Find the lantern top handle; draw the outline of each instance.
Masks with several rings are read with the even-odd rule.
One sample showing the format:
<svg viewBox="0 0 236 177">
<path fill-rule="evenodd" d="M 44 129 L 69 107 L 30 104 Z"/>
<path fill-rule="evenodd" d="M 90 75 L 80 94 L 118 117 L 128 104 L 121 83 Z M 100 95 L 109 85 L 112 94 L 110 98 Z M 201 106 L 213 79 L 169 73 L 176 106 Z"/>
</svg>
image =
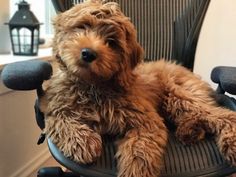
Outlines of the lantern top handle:
<svg viewBox="0 0 236 177">
<path fill-rule="evenodd" d="M 18 9 L 21 10 L 29 10 L 30 8 L 30 7 L 29 3 L 24 0 L 21 0 L 19 4 L 18 5 Z"/>
</svg>

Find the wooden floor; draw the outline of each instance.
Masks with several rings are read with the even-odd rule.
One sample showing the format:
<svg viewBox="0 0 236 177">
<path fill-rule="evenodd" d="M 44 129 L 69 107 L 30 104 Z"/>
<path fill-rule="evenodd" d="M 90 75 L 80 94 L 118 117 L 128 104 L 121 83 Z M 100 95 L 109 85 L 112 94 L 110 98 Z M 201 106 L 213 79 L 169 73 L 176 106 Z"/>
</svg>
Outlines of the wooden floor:
<svg viewBox="0 0 236 177">
<path fill-rule="evenodd" d="M 49 158 L 46 162 L 41 165 L 41 167 L 39 167 L 39 169 L 36 170 L 30 175 L 27 177 L 37 177 L 37 173 L 40 168 L 44 167 L 56 167 L 57 166 L 62 167 L 63 171 L 66 169 L 63 167 L 58 163 L 56 161 L 52 156 L 51 158 Z"/>
</svg>

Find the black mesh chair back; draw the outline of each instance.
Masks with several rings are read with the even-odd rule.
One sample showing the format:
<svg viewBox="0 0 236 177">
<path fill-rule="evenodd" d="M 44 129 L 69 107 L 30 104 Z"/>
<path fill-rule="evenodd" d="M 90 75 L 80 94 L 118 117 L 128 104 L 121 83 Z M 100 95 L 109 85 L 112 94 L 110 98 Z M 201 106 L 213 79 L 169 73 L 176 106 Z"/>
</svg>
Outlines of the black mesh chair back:
<svg viewBox="0 0 236 177">
<path fill-rule="evenodd" d="M 51 0 L 55 9 L 57 13 L 63 12 L 69 9 L 76 4 L 83 2 L 85 0 Z"/>
<path fill-rule="evenodd" d="M 125 15 L 131 18 L 131 20 L 134 24 L 137 30 L 138 40 L 143 47 L 145 52 L 145 60 L 150 61 L 157 60 L 161 58 L 164 58 L 168 60 L 174 60 L 191 70 L 193 69 L 194 59 L 198 38 L 200 31 L 210 0 L 108 0 L 110 1 L 117 2 L 120 6 Z M 57 1 L 53 0 L 54 5 L 58 11 L 65 11 L 75 4 L 82 2 L 82 0 L 65 0 Z"/>
<path fill-rule="evenodd" d="M 193 68 L 194 58 L 197 41 L 204 17 L 209 4 L 210 0 L 112 0 L 119 3 L 124 13 L 129 16 L 136 27 L 138 35 L 138 39 L 140 43 L 143 47 L 145 52 L 145 60 L 149 61 L 164 58 L 169 60 L 173 59 L 185 66 L 191 69 Z"/>
</svg>

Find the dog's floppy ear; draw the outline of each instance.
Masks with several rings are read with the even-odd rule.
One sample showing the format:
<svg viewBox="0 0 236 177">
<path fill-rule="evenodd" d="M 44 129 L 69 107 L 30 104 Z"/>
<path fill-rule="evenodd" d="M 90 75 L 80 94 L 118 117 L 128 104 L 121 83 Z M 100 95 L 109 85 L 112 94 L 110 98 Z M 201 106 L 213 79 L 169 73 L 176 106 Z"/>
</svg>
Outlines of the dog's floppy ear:
<svg viewBox="0 0 236 177">
<path fill-rule="evenodd" d="M 130 61 L 131 67 L 132 69 L 136 67 L 135 66 L 143 60 L 143 56 L 144 52 L 142 47 L 141 46 L 138 42 L 137 40 L 136 31 L 134 27 L 135 26 L 131 27 L 130 28 L 127 24 L 126 31 L 126 39 L 128 43 L 130 50 Z"/>
<path fill-rule="evenodd" d="M 143 60 L 143 49 L 137 41 L 136 44 L 132 45 L 131 43 L 132 50 L 131 57 L 131 67 L 132 69 L 136 67 L 135 66 Z"/>
</svg>

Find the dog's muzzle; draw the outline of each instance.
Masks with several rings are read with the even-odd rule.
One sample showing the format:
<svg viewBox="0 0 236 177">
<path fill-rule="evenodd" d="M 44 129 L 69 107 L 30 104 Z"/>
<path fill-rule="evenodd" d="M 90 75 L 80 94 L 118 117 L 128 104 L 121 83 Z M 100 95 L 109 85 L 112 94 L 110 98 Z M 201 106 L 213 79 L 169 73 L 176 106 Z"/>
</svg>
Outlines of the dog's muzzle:
<svg viewBox="0 0 236 177">
<path fill-rule="evenodd" d="M 89 63 L 93 61 L 97 58 L 97 53 L 93 50 L 89 48 L 83 48 L 81 51 L 81 59 L 84 61 Z"/>
</svg>

